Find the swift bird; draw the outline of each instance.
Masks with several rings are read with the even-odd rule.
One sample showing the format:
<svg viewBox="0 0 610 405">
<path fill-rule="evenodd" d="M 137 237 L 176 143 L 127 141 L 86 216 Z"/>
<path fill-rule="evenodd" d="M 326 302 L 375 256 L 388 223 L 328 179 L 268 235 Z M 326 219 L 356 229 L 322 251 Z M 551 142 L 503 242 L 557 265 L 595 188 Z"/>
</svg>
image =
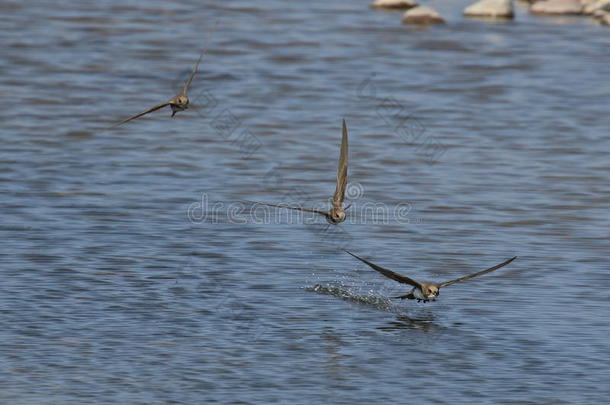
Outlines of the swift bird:
<svg viewBox="0 0 610 405">
<path fill-rule="evenodd" d="M 193 69 L 191 75 L 187 79 L 181 91 L 175 96 L 166 102 L 157 105 L 147 110 L 123 120 L 117 123 L 116 125 L 120 125 L 137 118 L 160 109 L 169 105 L 172 111 L 172 118 L 179 111 L 188 110 L 189 100 L 187 93 L 193 79 L 198 71 L 199 65 L 205 52 L 205 49 L 200 55 L 198 60 Z"/>
<path fill-rule="evenodd" d="M 286 205 L 279 205 L 263 203 L 256 203 L 278 208 L 285 208 L 307 212 L 317 213 L 324 216 L 330 224 L 337 224 L 342 222 L 345 220 L 346 216 L 345 210 L 349 208 L 350 206 L 343 208 L 343 204 L 347 185 L 348 159 L 348 132 L 345 120 L 343 118 L 342 127 L 342 137 L 336 183 L 336 188 L 332 200 L 332 207 L 328 210 L 320 210 L 297 207 L 293 207 Z"/>
<path fill-rule="evenodd" d="M 408 277 L 401 275 L 370 262 L 346 250 L 347 253 L 366 264 L 383 275 L 400 283 L 407 284 L 414 287 L 407 294 L 391 298 L 408 299 L 417 299 L 418 302 L 423 301 L 423 302 L 434 301 L 439 296 L 440 288 L 494 271 L 508 264 L 517 258 L 516 256 L 509 259 L 499 264 L 485 270 L 449 281 L 438 283 L 431 283 L 419 282 Z"/>
</svg>

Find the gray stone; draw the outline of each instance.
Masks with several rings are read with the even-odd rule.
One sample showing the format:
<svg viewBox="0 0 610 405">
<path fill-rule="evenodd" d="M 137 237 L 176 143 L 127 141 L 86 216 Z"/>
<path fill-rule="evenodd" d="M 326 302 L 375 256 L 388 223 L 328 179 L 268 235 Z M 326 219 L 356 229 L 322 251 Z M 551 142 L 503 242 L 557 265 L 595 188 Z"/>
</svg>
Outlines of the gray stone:
<svg viewBox="0 0 610 405">
<path fill-rule="evenodd" d="M 438 12 L 431 8 L 423 6 L 418 6 L 405 12 L 401 21 L 406 24 L 419 24 L 423 25 L 430 24 L 441 24 L 445 22 Z"/>
<path fill-rule="evenodd" d="M 501 18 L 505 19 L 514 17 L 513 5 L 511 0 L 481 0 L 465 8 L 464 13 L 465 16 L 474 17 Z"/>
</svg>

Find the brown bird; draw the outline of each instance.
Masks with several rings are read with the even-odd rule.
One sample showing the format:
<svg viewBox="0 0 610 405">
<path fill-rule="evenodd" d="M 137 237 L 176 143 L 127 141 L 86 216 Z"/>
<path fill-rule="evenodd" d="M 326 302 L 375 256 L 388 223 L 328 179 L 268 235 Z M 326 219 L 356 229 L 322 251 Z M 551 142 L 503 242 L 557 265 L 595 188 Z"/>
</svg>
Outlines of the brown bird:
<svg viewBox="0 0 610 405">
<path fill-rule="evenodd" d="M 400 283 L 411 285 L 413 287 L 409 293 L 391 298 L 408 299 L 417 299 L 418 302 L 423 301 L 423 302 L 434 301 L 439 296 L 440 288 L 494 271 L 508 264 L 517 258 L 516 256 L 509 259 L 499 264 L 485 270 L 449 281 L 438 283 L 429 283 L 419 282 L 408 277 L 401 275 L 370 262 L 346 250 L 347 253 L 366 264 L 383 275 Z"/>
<path fill-rule="evenodd" d="M 330 224 L 337 224 L 342 222 L 346 219 L 346 214 L 345 210 L 349 208 L 348 205 L 344 210 L 343 205 L 347 183 L 348 161 L 348 132 L 345 120 L 343 118 L 342 127 L 342 139 L 340 149 L 339 163 L 338 167 L 335 192 L 332 199 L 332 207 L 328 210 L 319 210 L 297 207 L 293 207 L 285 205 L 279 205 L 263 203 L 256 203 L 279 208 L 285 208 L 307 212 L 317 213 L 324 216 Z"/>
<path fill-rule="evenodd" d="M 205 49 L 200 55 L 198 60 L 194 67 L 190 77 L 186 81 L 181 91 L 175 96 L 166 102 L 157 105 L 147 110 L 123 120 L 117 123 L 116 125 L 120 125 L 147 114 L 160 109 L 169 105 L 172 111 L 172 118 L 179 111 L 188 110 L 189 100 L 187 93 L 193 79 L 198 71 L 199 65 L 205 52 Z"/>
</svg>

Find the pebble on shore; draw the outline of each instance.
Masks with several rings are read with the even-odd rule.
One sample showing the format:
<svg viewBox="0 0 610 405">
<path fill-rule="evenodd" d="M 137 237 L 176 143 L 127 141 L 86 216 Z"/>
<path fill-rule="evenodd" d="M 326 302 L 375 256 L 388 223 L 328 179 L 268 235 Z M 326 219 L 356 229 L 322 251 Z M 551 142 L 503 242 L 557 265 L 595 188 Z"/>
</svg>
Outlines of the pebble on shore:
<svg viewBox="0 0 610 405">
<path fill-rule="evenodd" d="M 603 19 L 606 15 L 610 15 L 610 11 L 607 11 L 599 9 L 594 12 L 593 11 L 592 17 L 599 20 Z"/>
<path fill-rule="evenodd" d="M 429 7 L 422 6 L 418 6 L 405 12 L 402 18 L 402 23 L 407 24 L 418 24 L 422 25 L 433 24 L 442 24 L 445 22 L 438 12 L 433 9 Z"/>
<path fill-rule="evenodd" d="M 468 17 L 479 17 L 505 19 L 512 19 L 514 15 L 512 0 L 480 0 L 464 9 L 464 15 Z"/>
<path fill-rule="evenodd" d="M 416 7 L 418 4 L 413 0 L 377 0 L 370 4 L 370 8 L 392 9 L 397 10 L 407 10 Z"/>
<path fill-rule="evenodd" d="M 600 10 L 610 12 L 610 0 L 583 0 L 582 3 L 584 7 L 583 10 L 583 14 L 590 15 L 594 14 L 596 11 Z"/>
<path fill-rule="evenodd" d="M 534 3 L 530 8 L 530 12 L 534 14 L 545 15 L 570 15 L 582 14 L 583 7 L 579 0 L 544 0 Z"/>
</svg>

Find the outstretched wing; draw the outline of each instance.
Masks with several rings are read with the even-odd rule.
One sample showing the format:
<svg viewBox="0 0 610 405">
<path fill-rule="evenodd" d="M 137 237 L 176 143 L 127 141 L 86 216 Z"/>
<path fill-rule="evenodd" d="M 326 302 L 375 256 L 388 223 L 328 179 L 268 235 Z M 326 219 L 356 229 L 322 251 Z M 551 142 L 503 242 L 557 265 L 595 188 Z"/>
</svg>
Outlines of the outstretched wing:
<svg viewBox="0 0 610 405">
<path fill-rule="evenodd" d="M 189 88 L 194 77 L 197 73 L 199 68 L 200 63 L 205 52 L 205 51 L 206 50 L 202 51 L 197 62 L 194 67 L 192 72 L 190 76 L 185 82 L 185 83 L 181 92 L 182 95 L 186 95 Z"/>
<path fill-rule="evenodd" d="M 499 264 L 485 270 L 472 274 L 465 276 L 449 281 L 438 284 L 439 288 L 451 285 L 455 283 L 463 281 L 472 278 L 491 272 L 500 268 L 508 264 L 517 258 L 517 255 Z"/>
<path fill-rule="evenodd" d="M 155 111 L 164 107 L 170 105 L 170 102 L 167 102 L 160 104 L 153 107 L 147 110 L 135 115 L 121 121 L 116 124 L 116 125 L 120 125 L 132 120 L 138 118 L 151 112 Z"/>
<path fill-rule="evenodd" d="M 252 203 L 279 208 L 284 208 L 301 211 L 315 213 L 323 215 L 328 215 L 328 212 L 326 211 L 311 209 L 299 207 L 293 207 L 286 205 L 281 205 L 271 204 L 254 201 L 252 201 Z"/>
<path fill-rule="evenodd" d="M 346 254 L 347 253 L 359 260 L 363 262 L 375 270 L 379 272 L 385 276 L 401 283 L 410 285 L 421 289 L 421 284 L 418 282 L 408 277 L 401 275 L 377 265 L 374 264 L 346 250 Z"/>
<path fill-rule="evenodd" d="M 340 150 L 340 154 L 337 175 L 337 180 L 336 189 L 333 198 L 333 207 L 341 207 L 344 200 L 348 177 L 347 175 L 348 171 L 348 132 L 345 120 L 343 118 L 342 127 L 342 138 Z"/>
</svg>

